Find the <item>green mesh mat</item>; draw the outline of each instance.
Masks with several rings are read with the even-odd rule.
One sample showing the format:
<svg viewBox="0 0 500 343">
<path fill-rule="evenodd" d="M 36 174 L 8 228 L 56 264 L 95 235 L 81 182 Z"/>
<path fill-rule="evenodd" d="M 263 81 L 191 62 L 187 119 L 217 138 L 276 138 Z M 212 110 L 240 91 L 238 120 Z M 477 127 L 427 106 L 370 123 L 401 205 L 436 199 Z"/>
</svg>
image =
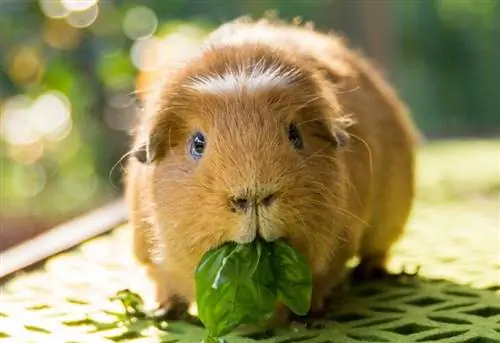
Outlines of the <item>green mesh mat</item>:
<svg viewBox="0 0 500 343">
<path fill-rule="evenodd" d="M 229 342 L 283 343 L 288 342 L 320 343 L 353 342 L 448 342 L 479 343 L 500 342 L 500 213 L 498 167 L 495 163 L 497 145 L 488 157 L 479 157 L 460 149 L 464 162 L 459 162 L 443 147 L 432 148 L 422 154 L 421 160 L 434 163 L 432 169 L 421 169 L 420 194 L 405 237 L 395 248 L 390 263 L 390 270 L 398 273 L 403 267 L 410 272 L 420 266 L 418 277 L 403 276 L 382 281 L 351 285 L 333 301 L 328 315 L 324 319 L 291 324 L 288 330 L 252 334 L 236 333 L 228 337 Z M 133 261 L 130 251 L 130 231 L 126 225 L 115 229 L 109 234 L 87 242 L 69 252 L 53 257 L 38 269 L 19 275 L 2 286 L 0 297 L 0 343 L 79 342 L 201 342 L 205 330 L 198 325 L 186 322 L 172 322 L 159 329 L 147 321 L 137 321 L 129 325 L 117 324 L 116 313 L 124 313 L 120 304 L 109 300 L 119 289 L 130 288 L 145 297 L 151 292 L 151 286 Z M 483 173 L 479 179 L 471 173 L 470 164 L 481 165 Z M 449 192 L 441 191 L 448 185 L 454 185 Z"/>
</svg>

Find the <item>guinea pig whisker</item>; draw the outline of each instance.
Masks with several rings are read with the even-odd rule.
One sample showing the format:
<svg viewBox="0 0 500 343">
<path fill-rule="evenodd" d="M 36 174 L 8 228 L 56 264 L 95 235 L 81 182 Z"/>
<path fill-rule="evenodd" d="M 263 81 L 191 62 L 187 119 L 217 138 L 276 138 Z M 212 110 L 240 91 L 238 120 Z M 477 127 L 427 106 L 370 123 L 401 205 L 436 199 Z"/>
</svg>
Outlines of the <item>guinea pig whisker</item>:
<svg viewBox="0 0 500 343">
<path fill-rule="evenodd" d="M 361 89 L 360 85 L 356 85 L 351 88 L 342 90 L 337 90 L 336 93 L 338 95 L 351 93 Z"/>
<path fill-rule="evenodd" d="M 178 163 L 179 161 L 176 156 L 172 147 L 171 134 L 171 128 L 169 128 L 168 133 L 168 146 L 169 151 L 172 155 L 174 160 Z"/>
<path fill-rule="evenodd" d="M 322 99 L 322 96 L 315 96 L 310 98 L 305 102 L 300 105 L 301 106 L 295 107 L 296 112 L 297 111 L 299 111 L 303 109 L 316 102 L 317 102 Z"/>
<path fill-rule="evenodd" d="M 365 147 L 368 153 L 369 157 L 369 163 L 370 177 L 373 173 L 373 163 L 372 152 L 370 147 L 368 143 L 362 138 L 361 137 L 351 133 L 350 136 L 351 136 L 361 142 Z"/>
<path fill-rule="evenodd" d="M 128 157 L 134 153 L 134 151 L 133 149 L 127 152 L 119 158 L 119 159 L 113 166 L 110 170 L 109 175 L 108 173 L 108 178 L 110 182 L 112 187 L 116 188 L 116 186 L 112 181 L 112 176 L 114 171 L 123 160 Z"/>
<path fill-rule="evenodd" d="M 329 189 L 324 185 L 318 182 L 311 180 L 311 183 L 320 188 L 323 191 L 316 194 L 327 201 L 322 201 L 315 198 L 311 197 L 310 202 L 312 204 L 316 207 L 319 206 L 325 206 L 325 203 L 329 203 L 333 199 L 339 199 L 338 195 L 333 190 Z M 353 213 L 341 207 L 336 207 L 334 210 L 342 214 L 347 215 L 354 219 L 355 219 L 364 225 L 368 225 L 368 223 Z M 328 194 L 329 199 L 324 195 Z M 307 191 L 310 192 L 310 188 L 308 188 Z"/>
<path fill-rule="evenodd" d="M 349 177 L 345 177 L 347 178 L 344 178 L 344 182 L 351 188 L 350 190 L 354 195 L 357 201 L 358 201 L 358 205 L 362 205 L 361 197 L 359 195 L 357 188 Z"/>
<path fill-rule="evenodd" d="M 309 119 L 297 122 L 297 126 L 298 126 L 314 122 L 320 122 L 324 120 L 321 118 L 311 118 L 313 119 Z"/>
<path fill-rule="evenodd" d="M 302 235 L 307 241 L 307 245 L 311 245 L 311 238 L 309 234 L 307 234 L 308 232 L 309 225 L 307 225 L 303 217 L 301 212 L 299 210 L 292 206 L 288 205 L 289 206 L 285 206 L 287 212 L 291 212 L 292 217 L 296 218 L 303 225 L 297 225 L 296 228 L 301 231 Z"/>
<path fill-rule="evenodd" d="M 315 156 L 317 157 L 319 157 L 323 158 L 328 159 L 335 162 L 337 161 L 337 158 L 333 156 L 323 155 L 318 154 L 318 155 Z"/>
<path fill-rule="evenodd" d="M 368 223 L 353 213 L 341 207 L 335 207 L 335 211 L 339 212 L 340 213 L 345 214 L 355 219 L 364 225 L 368 225 Z M 324 202 L 314 199 L 310 201 L 317 206 L 324 204 Z M 330 197 L 334 199 L 339 197 L 332 191 L 329 191 L 330 195 Z M 324 195 L 320 193 L 318 195 L 324 198 Z M 324 190 L 327 188 L 320 184 L 317 185 L 319 186 L 323 186 Z"/>
<path fill-rule="evenodd" d="M 308 183 L 317 187 L 318 187 L 321 192 L 319 192 L 316 194 L 324 198 L 323 199 L 328 201 L 331 198 L 335 199 L 339 199 L 336 191 L 335 188 L 330 188 L 318 181 L 314 180 L 307 180 L 309 181 Z M 328 194 L 329 198 L 325 198 L 325 194 Z M 310 187 L 307 188 L 310 189 Z"/>
<path fill-rule="evenodd" d="M 299 170 L 304 167 L 307 163 L 307 162 L 316 157 L 317 157 L 317 155 L 321 153 L 323 149 L 321 149 L 308 156 L 302 161 L 298 164 L 297 165 L 293 165 L 287 168 L 281 173 L 281 177 L 282 177 L 290 172 L 290 171 L 295 170 Z"/>
<path fill-rule="evenodd" d="M 353 218 L 357 220 L 364 225 L 368 226 L 369 224 L 369 223 L 359 217 L 351 212 L 345 209 L 339 207 L 335 209 L 335 210 L 341 213 L 346 214 Z"/>
</svg>

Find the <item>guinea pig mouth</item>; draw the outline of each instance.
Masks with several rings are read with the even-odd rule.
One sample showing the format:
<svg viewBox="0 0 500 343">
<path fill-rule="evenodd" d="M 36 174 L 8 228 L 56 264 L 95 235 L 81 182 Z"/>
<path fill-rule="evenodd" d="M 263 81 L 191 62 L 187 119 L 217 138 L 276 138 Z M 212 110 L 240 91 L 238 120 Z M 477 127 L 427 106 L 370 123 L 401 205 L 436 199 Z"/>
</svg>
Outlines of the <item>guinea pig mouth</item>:
<svg viewBox="0 0 500 343">
<path fill-rule="evenodd" d="M 250 209 L 249 213 L 246 213 L 241 223 L 241 227 L 237 230 L 234 241 L 240 244 L 246 244 L 258 239 L 268 242 L 272 242 L 283 237 L 283 232 L 279 226 L 273 218 L 265 215 L 254 209 Z"/>
<path fill-rule="evenodd" d="M 282 237 L 274 228 L 268 226 L 264 227 L 258 223 L 252 223 L 255 225 L 246 225 L 239 231 L 237 236 L 234 241 L 239 244 L 247 244 L 252 242 L 256 240 L 260 240 L 268 242 L 273 242 Z"/>
<path fill-rule="evenodd" d="M 257 227 L 256 234 L 256 239 L 259 239 L 270 243 L 281 239 L 285 239 L 283 230 L 282 229 L 279 225 L 272 223 L 267 222 L 269 223 L 262 223 Z"/>
<path fill-rule="evenodd" d="M 282 239 L 284 238 L 280 235 L 276 233 L 270 233 L 264 234 L 259 231 L 257 235 L 257 237 L 267 242 L 274 242 L 280 239 Z"/>
<path fill-rule="evenodd" d="M 258 231 L 254 234 L 247 234 L 239 235 L 234 241 L 235 243 L 240 244 L 249 244 L 255 241 L 261 241 L 270 243 L 279 240 L 284 240 L 286 239 L 279 235 L 265 235 Z"/>
</svg>

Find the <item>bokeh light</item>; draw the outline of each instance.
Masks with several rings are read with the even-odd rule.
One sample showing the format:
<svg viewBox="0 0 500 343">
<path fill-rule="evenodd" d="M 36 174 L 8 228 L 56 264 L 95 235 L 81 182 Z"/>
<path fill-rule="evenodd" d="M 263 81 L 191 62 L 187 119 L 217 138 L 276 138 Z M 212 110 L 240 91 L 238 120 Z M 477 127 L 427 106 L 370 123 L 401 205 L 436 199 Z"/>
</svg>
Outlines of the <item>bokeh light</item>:
<svg viewBox="0 0 500 343">
<path fill-rule="evenodd" d="M 135 67 L 140 70 L 147 71 L 155 70 L 159 68 L 163 63 L 165 56 L 163 53 L 163 46 L 162 42 L 159 38 L 155 37 L 141 39 L 135 41 L 131 48 L 130 53 L 130 57 Z"/>
<path fill-rule="evenodd" d="M 126 38 L 122 31 L 122 21 L 123 13 L 117 7 L 113 2 L 108 1 L 104 1 L 99 3 L 98 10 L 99 8 L 99 14 L 97 18 L 93 24 L 87 28 L 96 36 L 93 37 L 113 36 L 113 40 L 108 42 L 114 46 L 121 46 L 120 42 L 124 42 L 128 39 Z"/>
<path fill-rule="evenodd" d="M 72 121 L 70 116 L 71 108 L 68 98 L 63 93 L 53 91 L 52 92 L 48 92 L 40 96 L 31 107 L 31 119 L 32 117 L 34 127 L 40 135 L 49 140 L 55 141 L 64 139 L 69 133 Z"/>
<path fill-rule="evenodd" d="M 154 34 L 157 28 L 158 20 L 156 14 L 149 8 L 145 6 L 137 6 L 127 11 L 122 22 L 123 28 L 124 33 L 131 39 L 137 39 L 142 38 L 149 37 Z"/>
<path fill-rule="evenodd" d="M 43 26 L 43 33 L 42 35 L 45 42 L 50 46 L 54 48 L 65 50 L 70 50 L 76 47 L 80 43 L 81 39 L 81 31 L 74 27 L 69 24 L 66 20 L 58 19 L 46 19 Z"/>
<path fill-rule="evenodd" d="M 2 127 L 2 136 L 5 141 L 13 145 L 27 145 L 35 143 L 40 139 L 55 140 L 60 140 L 66 137 L 69 133 L 71 129 L 70 103 L 66 96 L 59 92 L 50 91 L 43 94 L 32 103 L 27 97 L 21 96 L 16 96 L 11 98 L 5 102 L 2 108 L 2 115 L 0 119 L 0 123 Z"/>
<path fill-rule="evenodd" d="M 104 119 L 109 128 L 119 131 L 127 131 L 133 128 L 134 118 L 135 120 L 136 116 L 135 106 L 131 105 L 121 108 L 112 108 L 114 107 L 107 108 L 104 114 Z"/>
<path fill-rule="evenodd" d="M 98 0 L 60 0 L 63 7 L 70 11 L 84 11 L 94 6 L 98 3 Z"/>
<path fill-rule="evenodd" d="M 22 165 L 18 165 L 14 167 L 16 171 L 12 173 L 11 186 L 14 192 L 19 196 L 25 198 L 30 198 L 34 197 L 42 191 L 46 185 L 47 177 L 45 169 L 39 165 L 32 165 L 26 166 Z"/>
<path fill-rule="evenodd" d="M 44 69 L 43 61 L 39 49 L 33 46 L 25 45 L 16 49 L 12 52 L 8 62 L 8 66 L 7 70 L 11 79 L 16 83 L 23 85 L 26 85 L 38 82 L 42 76 Z"/>
<path fill-rule="evenodd" d="M 58 0 L 39 0 L 39 5 L 41 10 L 47 17 L 52 18 L 63 18 L 67 16 L 70 12 L 70 10 L 62 4 L 62 2 Z"/>
<path fill-rule="evenodd" d="M 89 165 L 87 169 L 86 166 L 82 166 L 82 172 L 78 175 L 70 174 L 59 182 L 58 187 L 65 196 L 66 199 L 72 201 L 83 201 L 93 195 L 97 189 L 98 181 L 94 171 Z"/>
<path fill-rule="evenodd" d="M 42 157 L 44 153 L 44 145 L 39 141 L 37 141 L 32 143 L 24 145 L 9 146 L 9 155 L 12 159 L 18 163 L 28 165 L 34 163 Z"/>
<path fill-rule="evenodd" d="M 182 63 L 189 59 L 189 57 L 197 53 L 200 43 L 199 31 L 192 25 L 180 25 L 177 30 L 163 39 L 163 45 L 166 62 L 170 64 L 175 65 Z"/>
<path fill-rule="evenodd" d="M 137 77 L 136 86 L 140 98 L 159 80 L 162 68 L 177 67 L 196 54 L 203 38 L 206 33 L 197 26 L 190 24 L 180 24 L 163 37 L 154 37 L 147 39 L 136 41 L 131 50 L 131 58 L 134 64 L 140 71 Z"/>
<path fill-rule="evenodd" d="M 24 145 L 12 145 L 8 147 L 6 156 L 7 156 L 15 162 L 19 164 L 26 165 L 30 165 L 35 163 L 43 157 L 45 150 L 44 143 L 37 141 L 32 143 Z"/>
<path fill-rule="evenodd" d="M 74 11 L 69 14 L 66 19 L 69 24 L 74 27 L 79 28 L 84 28 L 89 26 L 96 21 L 99 13 L 99 8 L 97 4 L 94 5 L 84 10 L 78 11 Z"/>
<path fill-rule="evenodd" d="M 31 102 L 29 98 L 19 95 L 9 99 L 2 105 L 2 115 L 0 119 L 0 125 L 2 129 L 1 133 L 4 140 L 8 143 L 14 145 L 24 145 L 36 142 L 40 138 L 37 132 L 32 129 L 30 118 L 30 110 Z"/>
</svg>

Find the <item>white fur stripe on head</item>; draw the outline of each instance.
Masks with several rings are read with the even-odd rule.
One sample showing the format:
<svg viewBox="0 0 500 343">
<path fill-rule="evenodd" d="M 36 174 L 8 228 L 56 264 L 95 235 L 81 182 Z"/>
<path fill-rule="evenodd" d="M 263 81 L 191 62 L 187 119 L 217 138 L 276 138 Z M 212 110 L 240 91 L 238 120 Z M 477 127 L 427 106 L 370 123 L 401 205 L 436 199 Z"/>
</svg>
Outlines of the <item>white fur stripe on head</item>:
<svg viewBox="0 0 500 343">
<path fill-rule="evenodd" d="M 293 82 L 297 73 L 292 71 L 285 71 L 279 66 L 272 66 L 265 69 L 259 63 L 252 67 L 246 67 L 251 70 L 245 72 L 242 67 L 240 70 L 229 70 L 223 74 L 216 74 L 196 76 L 190 80 L 189 87 L 198 91 L 210 93 L 229 93 L 244 89 L 248 91 L 253 91 L 264 90 L 279 87 L 285 88 Z"/>
</svg>

